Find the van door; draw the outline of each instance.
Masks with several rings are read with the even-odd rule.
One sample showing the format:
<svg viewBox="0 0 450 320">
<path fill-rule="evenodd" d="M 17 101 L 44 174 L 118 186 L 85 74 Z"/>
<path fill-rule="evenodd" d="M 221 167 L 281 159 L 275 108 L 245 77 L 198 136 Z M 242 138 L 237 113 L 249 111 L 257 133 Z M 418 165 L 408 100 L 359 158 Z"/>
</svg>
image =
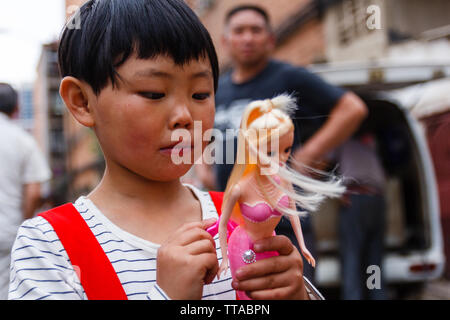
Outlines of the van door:
<svg viewBox="0 0 450 320">
<path fill-rule="evenodd" d="M 423 130 L 417 121 L 399 103 L 383 98 L 373 97 L 363 97 L 370 110 L 370 114 L 357 133 L 369 132 L 375 135 L 379 147 L 378 151 L 387 175 L 387 181 L 385 193 L 386 203 L 385 258 L 381 269 L 388 283 L 396 283 L 420 281 L 436 278 L 441 274 L 443 265 L 442 240 L 439 218 L 439 211 L 436 184 L 431 160 Z M 316 234 L 318 255 L 318 263 L 316 273 L 316 281 L 319 286 L 339 286 L 340 280 L 338 222 L 340 205 L 338 200 L 327 200 L 318 212 L 313 214 L 313 223 Z"/>
</svg>

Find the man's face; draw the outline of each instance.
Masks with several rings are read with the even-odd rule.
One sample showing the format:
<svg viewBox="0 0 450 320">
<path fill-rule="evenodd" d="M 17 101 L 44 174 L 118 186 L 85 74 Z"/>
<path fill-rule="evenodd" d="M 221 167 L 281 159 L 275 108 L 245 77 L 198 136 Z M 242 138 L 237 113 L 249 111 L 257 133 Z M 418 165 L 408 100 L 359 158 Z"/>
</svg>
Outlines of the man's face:
<svg viewBox="0 0 450 320">
<path fill-rule="evenodd" d="M 228 50 L 231 57 L 235 63 L 244 66 L 251 66 L 260 63 L 263 59 L 267 59 L 271 52 L 274 46 L 274 38 L 263 16 L 252 10 L 245 10 L 237 13 L 231 17 L 226 28 L 223 40 L 225 46 Z"/>
</svg>

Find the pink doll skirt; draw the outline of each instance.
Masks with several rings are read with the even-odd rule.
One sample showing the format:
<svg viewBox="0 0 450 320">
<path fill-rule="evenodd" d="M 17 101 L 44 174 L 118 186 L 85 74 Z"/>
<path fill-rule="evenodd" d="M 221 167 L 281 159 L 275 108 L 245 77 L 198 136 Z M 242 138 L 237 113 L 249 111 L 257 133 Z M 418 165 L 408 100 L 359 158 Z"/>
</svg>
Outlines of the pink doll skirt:
<svg viewBox="0 0 450 320">
<path fill-rule="evenodd" d="M 270 251 L 261 253 L 254 253 L 253 248 L 254 244 L 243 227 L 238 226 L 232 233 L 229 238 L 228 245 L 228 255 L 230 268 L 233 279 L 235 279 L 235 274 L 238 269 L 243 266 L 254 262 L 263 259 L 278 255 L 278 252 L 274 251 Z M 252 300 L 242 291 L 237 291 L 237 297 L 241 300 Z M 272 234 L 275 235 L 275 232 Z"/>
</svg>

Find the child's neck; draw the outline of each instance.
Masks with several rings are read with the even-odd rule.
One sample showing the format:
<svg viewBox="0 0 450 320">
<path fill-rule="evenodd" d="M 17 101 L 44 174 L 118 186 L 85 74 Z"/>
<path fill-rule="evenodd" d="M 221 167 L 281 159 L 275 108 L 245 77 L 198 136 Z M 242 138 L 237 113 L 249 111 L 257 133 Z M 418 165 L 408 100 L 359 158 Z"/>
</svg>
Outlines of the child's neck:
<svg viewBox="0 0 450 320">
<path fill-rule="evenodd" d="M 179 180 L 164 182 L 156 181 L 147 179 L 129 171 L 124 174 L 121 172 L 120 174 L 109 166 L 107 166 L 102 180 L 98 186 L 89 196 L 89 198 L 107 197 L 110 201 L 116 199 L 120 199 L 135 203 L 141 203 L 147 207 L 151 207 L 160 202 L 166 202 L 169 197 L 177 198 L 180 194 L 185 189 Z"/>
<path fill-rule="evenodd" d="M 178 180 L 167 182 L 152 181 L 144 178 L 123 168 L 115 168 L 107 165 L 103 179 L 98 186 L 88 197 L 102 212 L 106 216 L 114 223 L 125 230 L 138 236 L 157 243 L 161 243 L 163 235 L 168 233 L 163 232 L 158 236 L 158 231 L 173 231 L 185 223 L 201 220 L 201 211 L 199 202 L 185 186 Z M 156 238 L 149 238 L 146 234 L 152 234 Z M 160 230 L 154 230 L 155 225 Z"/>
</svg>

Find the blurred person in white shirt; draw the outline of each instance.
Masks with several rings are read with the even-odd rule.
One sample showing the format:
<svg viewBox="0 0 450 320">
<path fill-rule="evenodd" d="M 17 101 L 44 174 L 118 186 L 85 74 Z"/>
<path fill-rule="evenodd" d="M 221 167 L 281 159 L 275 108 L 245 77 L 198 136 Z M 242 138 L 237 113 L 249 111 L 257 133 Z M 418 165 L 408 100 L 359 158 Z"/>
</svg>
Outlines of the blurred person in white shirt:
<svg viewBox="0 0 450 320">
<path fill-rule="evenodd" d="M 18 109 L 18 94 L 9 84 L 0 83 L 0 299 L 7 299 L 10 269 L 10 252 L 16 236 L 18 228 L 23 221 L 33 217 L 39 205 L 41 197 L 41 184 L 51 178 L 51 172 L 47 163 L 35 140 L 31 135 L 14 123 L 11 119 Z"/>
</svg>

